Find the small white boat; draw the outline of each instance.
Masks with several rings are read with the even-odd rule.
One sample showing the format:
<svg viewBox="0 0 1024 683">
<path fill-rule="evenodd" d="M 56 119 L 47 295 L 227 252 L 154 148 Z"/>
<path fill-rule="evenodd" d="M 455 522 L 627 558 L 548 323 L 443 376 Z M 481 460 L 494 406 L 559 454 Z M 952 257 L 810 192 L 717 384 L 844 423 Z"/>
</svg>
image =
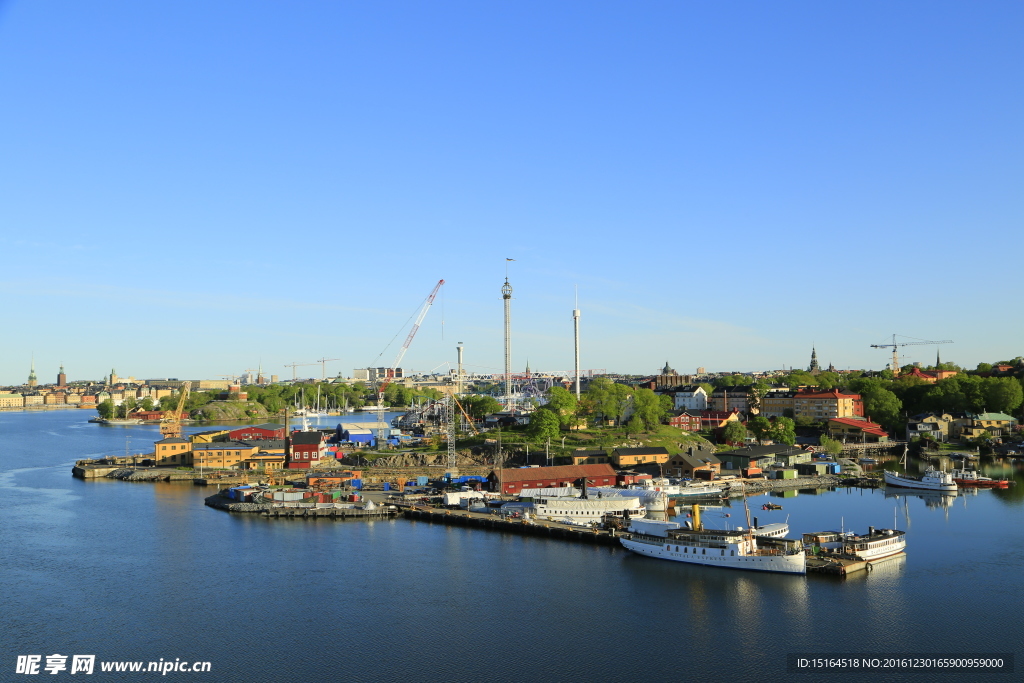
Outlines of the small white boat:
<svg viewBox="0 0 1024 683">
<path fill-rule="evenodd" d="M 893 529 L 877 529 L 869 526 L 867 535 L 858 535 L 852 532 L 830 531 L 806 533 L 803 536 L 804 543 L 813 555 L 823 552 L 839 554 L 870 561 L 877 560 L 903 552 L 906 546 L 905 532 Z"/>
<path fill-rule="evenodd" d="M 941 471 L 929 466 L 922 476 L 918 477 L 888 470 L 884 471 L 884 479 L 887 486 L 910 488 L 939 491 L 958 491 L 958 486 L 951 473 Z M 905 445 L 903 455 L 900 462 L 905 471 L 906 467 L 907 448 Z"/>
</svg>

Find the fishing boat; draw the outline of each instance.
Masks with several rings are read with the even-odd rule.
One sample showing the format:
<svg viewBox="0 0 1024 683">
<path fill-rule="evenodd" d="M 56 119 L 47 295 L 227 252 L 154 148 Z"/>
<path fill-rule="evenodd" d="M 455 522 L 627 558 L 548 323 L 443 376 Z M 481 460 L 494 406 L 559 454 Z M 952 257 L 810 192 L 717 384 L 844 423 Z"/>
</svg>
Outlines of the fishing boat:
<svg viewBox="0 0 1024 683">
<path fill-rule="evenodd" d="M 887 486 L 921 489 L 939 491 L 955 491 L 959 488 L 949 472 L 940 471 L 929 465 L 923 475 L 919 477 L 888 470 L 884 470 L 884 480 Z M 906 461 L 908 448 L 904 445 L 904 452 L 900 462 L 905 472 L 907 465 Z"/>
<path fill-rule="evenodd" d="M 692 508 L 692 519 L 684 526 L 677 522 L 664 522 L 649 520 L 630 520 L 629 535 L 620 537 L 620 543 L 627 549 L 640 555 L 679 562 L 726 568 L 794 574 L 806 574 L 805 551 L 800 540 L 762 537 L 754 533 L 749 524 L 747 529 L 721 530 L 704 528 L 700 518 L 700 506 L 695 504 Z"/>
<path fill-rule="evenodd" d="M 999 480 L 982 476 L 977 470 L 964 468 L 960 469 L 954 469 L 950 472 L 954 482 L 960 487 L 989 488 L 1008 489 L 1011 482 L 1005 479 Z"/>
<path fill-rule="evenodd" d="M 906 545 L 905 532 L 893 529 L 878 529 L 868 526 L 868 534 L 859 535 L 852 532 L 834 531 L 813 532 L 803 534 L 803 541 L 813 555 L 822 553 L 840 555 L 870 561 L 878 560 L 901 553 L 905 550 Z"/>
</svg>

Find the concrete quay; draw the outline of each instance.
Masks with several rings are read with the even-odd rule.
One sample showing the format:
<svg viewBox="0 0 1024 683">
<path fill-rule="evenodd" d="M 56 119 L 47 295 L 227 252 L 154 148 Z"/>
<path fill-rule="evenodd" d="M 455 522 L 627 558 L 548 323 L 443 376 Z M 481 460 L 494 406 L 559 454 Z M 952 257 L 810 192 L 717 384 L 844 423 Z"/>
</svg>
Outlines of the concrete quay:
<svg viewBox="0 0 1024 683">
<path fill-rule="evenodd" d="M 394 518 L 398 513 L 396 506 L 382 505 L 372 510 L 357 508 L 298 506 L 276 503 L 257 503 L 235 502 L 219 493 L 208 497 L 204 501 L 207 506 L 233 513 L 253 514 L 265 517 L 282 518 L 347 520 L 355 519 L 368 520 Z"/>
</svg>

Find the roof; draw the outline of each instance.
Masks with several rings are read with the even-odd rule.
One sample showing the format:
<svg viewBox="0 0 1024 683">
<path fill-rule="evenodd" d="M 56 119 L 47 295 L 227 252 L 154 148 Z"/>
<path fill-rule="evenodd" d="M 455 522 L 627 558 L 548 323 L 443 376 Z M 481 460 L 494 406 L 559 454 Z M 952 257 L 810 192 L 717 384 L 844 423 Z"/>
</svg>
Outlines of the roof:
<svg viewBox="0 0 1024 683">
<path fill-rule="evenodd" d="M 172 437 L 164 439 L 154 442 L 158 444 L 181 443 L 189 443 L 188 439 L 177 437 Z"/>
<path fill-rule="evenodd" d="M 500 474 L 502 482 L 507 484 L 516 482 L 546 479 L 579 479 L 585 477 L 591 478 L 596 477 L 612 477 L 616 474 L 609 464 L 593 464 L 591 465 L 573 465 L 531 468 L 501 469 Z M 497 476 L 497 472 L 491 472 L 492 476 Z"/>
<path fill-rule="evenodd" d="M 833 423 L 862 428 L 866 431 L 870 429 L 880 429 L 882 426 L 867 419 L 860 419 L 848 417 L 843 418 L 830 418 L 828 422 Z"/>
<path fill-rule="evenodd" d="M 717 394 L 721 393 L 725 394 L 730 393 L 734 393 L 749 394 L 752 388 L 752 385 L 734 385 L 736 386 L 722 387 L 718 387 L 713 390 L 712 394 Z"/>
<path fill-rule="evenodd" d="M 720 461 L 728 456 L 739 456 L 753 458 L 767 457 L 777 455 L 789 455 L 806 452 L 801 449 L 784 444 L 773 444 L 775 445 L 753 446 L 753 445 L 729 451 L 719 452 L 717 455 Z"/>
<path fill-rule="evenodd" d="M 266 424 L 248 425 L 243 426 L 230 430 L 233 431 L 241 431 L 247 429 L 259 429 L 271 431 L 277 431 L 285 428 L 284 424 L 264 423 Z"/>
<path fill-rule="evenodd" d="M 599 449 L 577 449 L 572 452 L 572 457 L 584 457 L 603 456 L 607 456 L 606 451 Z"/>
<path fill-rule="evenodd" d="M 709 458 L 702 458 L 684 453 L 681 453 L 673 457 L 674 461 L 677 458 L 681 460 L 691 467 L 702 467 L 721 463 L 716 457 L 712 456 Z"/>
<path fill-rule="evenodd" d="M 193 443 L 193 451 L 210 450 L 238 450 L 255 448 L 257 447 L 249 443 L 234 441 L 226 442 L 211 442 L 207 443 L 203 442 L 197 443 Z"/>
<path fill-rule="evenodd" d="M 1016 419 L 1009 415 L 1003 413 L 994 412 L 990 413 L 984 413 L 980 414 L 975 417 L 976 420 L 995 421 L 1016 421 Z"/>
<path fill-rule="evenodd" d="M 291 434 L 292 444 L 318 444 L 325 440 L 325 434 L 320 431 L 296 431 Z"/>
<path fill-rule="evenodd" d="M 668 451 L 663 447 L 643 447 L 641 448 L 618 448 L 613 450 L 613 454 L 621 456 L 626 455 L 667 455 Z"/>
<path fill-rule="evenodd" d="M 830 398 L 839 399 L 843 398 L 850 399 L 859 399 L 862 397 L 858 394 L 847 394 L 841 393 L 837 388 L 829 391 L 816 391 L 798 392 L 795 396 L 795 398 L 804 398 L 821 399 Z"/>
</svg>

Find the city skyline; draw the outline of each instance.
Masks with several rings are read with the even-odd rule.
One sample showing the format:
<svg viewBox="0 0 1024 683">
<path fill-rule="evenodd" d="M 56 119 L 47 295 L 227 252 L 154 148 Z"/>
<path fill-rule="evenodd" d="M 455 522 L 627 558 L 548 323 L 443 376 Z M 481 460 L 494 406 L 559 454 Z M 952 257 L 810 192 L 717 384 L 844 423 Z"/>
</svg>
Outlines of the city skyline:
<svg viewBox="0 0 1024 683">
<path fill-rule="evenodd" d="M 1017 357 L 1024 324 L 1012 315 L 1012 296 L 1020 290 L 1011 255 L 1021 222 L 1024 93 L 1018 32 L 1024 7 L 1007 1 L 971 7 L 954 3 L 706 6 L 661 1 L 630 8 L 614 3 L 388 3 L 384 5 L 127 3 L 102 0 L 85 6 L 0 3 L 0 85 L 5 91 L 0 248 L 5 256 L 0 286 L 9 322 L 0 385 L 24 385 L 31 359 L 43 384 L 64 364 L 69 380 L 102 378 L 114 366 L 123 376 L 217 378 L 262 365 L 265 374 L 291 378 L 287 364 L 329 358 L 327 377 L 369 366 L 389 366 L 432 285 L 446 281 L 401 365 L 422 372 L 452 368 L 462 341 L 467 372 L 503 371 L 502 285 L 507 270 L 511 286 L 512 369 L 572 371 L 574 298 L 579 294 L 581 368 L 651 375 L 667 361 L 681 373 L 806 368 L 813 345 L 823 367 L 884 369 L 891 336 L 946 341 L 941 359 L 966 367 Z M 935 346 L 901 348 L 901 362 L 933 363 Z"/>
</svg>

